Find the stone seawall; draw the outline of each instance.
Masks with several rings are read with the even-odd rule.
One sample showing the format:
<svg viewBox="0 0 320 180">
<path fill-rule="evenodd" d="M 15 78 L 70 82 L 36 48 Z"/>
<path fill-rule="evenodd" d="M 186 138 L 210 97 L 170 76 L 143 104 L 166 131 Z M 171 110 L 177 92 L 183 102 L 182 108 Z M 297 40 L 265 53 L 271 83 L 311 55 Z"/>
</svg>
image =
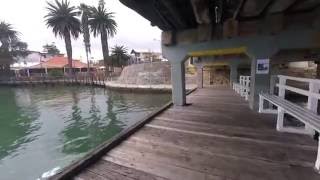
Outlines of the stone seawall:
<svg viewBox="0 0 320 180">
<path fill-rule="evenodd" d="M 117 83 L 124 84 L 133 84 L 144 85 L 148 85 L 167 84 L 171 84 L 171 75 L 170 64 L 167 62 L 154 62 L 156 63 L 151 63 L 137 64 L 131 65 L 124 68 L 120 76 L 117 81 Z"/>
<path fill-rule="evenodd" d="M 116 82 L 116 83 L 121 84 L 147 85 L 157 85 L 162 84 L 167 85 L 171 85 L 171 66 L 169 62 L 155 62 L 155 63 L 133 64 L 135 65 L 126 66 L 123 70 L 120 76 Z M 196 75 L 188 74 L 186 74 L 186 84 L 196 84 Z"/>
</svg>

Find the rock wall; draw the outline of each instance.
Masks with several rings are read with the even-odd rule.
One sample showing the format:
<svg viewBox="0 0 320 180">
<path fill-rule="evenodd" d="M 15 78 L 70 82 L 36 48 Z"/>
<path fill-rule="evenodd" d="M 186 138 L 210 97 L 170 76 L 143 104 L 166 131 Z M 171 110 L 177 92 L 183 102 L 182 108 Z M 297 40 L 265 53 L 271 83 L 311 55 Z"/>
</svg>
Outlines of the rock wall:
<svg viewBox="0 0 320 180">
<path fill-rule="evenodd" d="M 228 66 L 214 66 L 212 67 L 206 67 L 204 68 L 203 77 L 203 81 L 204 85 L 227 85 L 229 84 L 230 68 L 229 70 Z"/>
</svg>

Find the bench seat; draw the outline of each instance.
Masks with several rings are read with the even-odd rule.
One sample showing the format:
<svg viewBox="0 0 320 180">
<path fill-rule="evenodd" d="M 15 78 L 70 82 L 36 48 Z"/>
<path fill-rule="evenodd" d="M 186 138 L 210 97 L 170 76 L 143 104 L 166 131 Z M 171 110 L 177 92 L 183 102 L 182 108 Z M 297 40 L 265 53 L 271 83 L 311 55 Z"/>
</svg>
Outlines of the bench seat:
<svg viewBox="0 0 320 180">
<path fill-rule="evenodd" d="M 279 108 L 280 107 L 285 110 L 284 111 L 303 122 L 304 123 L 309 125 L 310 126 L 315 130 L 320 131 L 320 116 L 310 110 L 300 106 L 282 98 L 278 97 L 278 96 L 265 93 L 261 93 L 260 96 L 260 98 L 267 100 L 278 107 Z"/>
</svg>

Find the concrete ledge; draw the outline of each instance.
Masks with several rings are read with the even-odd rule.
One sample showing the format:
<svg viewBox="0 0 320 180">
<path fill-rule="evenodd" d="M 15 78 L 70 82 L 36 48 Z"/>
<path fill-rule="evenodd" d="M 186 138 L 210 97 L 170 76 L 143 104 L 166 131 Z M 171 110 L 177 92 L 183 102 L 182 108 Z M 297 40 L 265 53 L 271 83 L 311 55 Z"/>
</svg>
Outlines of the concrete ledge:
<svg viewBox="0 0 320 180">
<path fill-rule="evenodd" d="M 106 82 L 99 81 L 89 82 L 82 81 L 60 80 L 45 80 L 43 81 L 0 81 L 0 85 L 7 86 L 25 86 L 46 85 L 80 85 L 93 86 L 119 90 L 123 91 L 136 92 L 153 92 L 166 93 L 170 93 L 172 90 L 172 85 L 168 84 L 143 85 L 131 84 L 125 84 L 113 82 L 112 81 Z M 197 85 L 195 84 L 190 84 L 186 86 L 186 90 L 188 91 L 193 89 L 197 87 Z"/>
</svg>

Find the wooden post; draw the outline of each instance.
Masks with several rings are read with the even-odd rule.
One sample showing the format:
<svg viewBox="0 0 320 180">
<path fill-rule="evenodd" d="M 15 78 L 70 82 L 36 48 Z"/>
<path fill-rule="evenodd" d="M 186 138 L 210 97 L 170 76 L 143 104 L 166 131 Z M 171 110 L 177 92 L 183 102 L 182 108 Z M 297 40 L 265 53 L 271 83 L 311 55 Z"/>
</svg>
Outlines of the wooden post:
<svg viewBox="0 0 320 180">
<path fill-rule="evenodd" d="M 311 110 L 312 112 L 317 113 L 318 101 L 318 99 L 317 98 L 312 96 L 311 94 L 314 93 L 319 93 L 319 85 L 314 82 L 310 82 L 309 84 L 309 88 L 310 96 L 309 94 L 308 99 L 307 108 Z M 305 128 L 305 130 L 309 133 L 307 134 L 314 135 L 315 131 L 309 126 L 306 123 Z"/>
</svg>

